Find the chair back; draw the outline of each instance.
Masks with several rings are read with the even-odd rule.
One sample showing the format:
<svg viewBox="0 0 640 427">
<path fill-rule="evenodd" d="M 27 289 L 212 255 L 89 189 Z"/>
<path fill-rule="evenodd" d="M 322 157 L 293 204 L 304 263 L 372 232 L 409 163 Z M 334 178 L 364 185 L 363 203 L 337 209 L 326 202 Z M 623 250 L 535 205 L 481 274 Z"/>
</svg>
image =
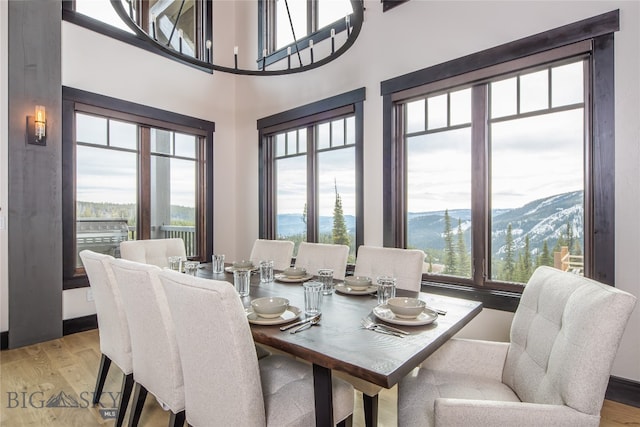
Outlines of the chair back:
<svg viewBox="0 0 640 427">
<path fill-rule="evenodd" d="M 251 333 L 241 301 L 233 286 L 228 282 L 204 279 L 166 270 L 160 273 L 160 278 L 167 295 L 171 312 L 175 325 L 184 375 L 188 424 L 196 426 L 226 426 L 231 425 L 264 426 L 266 421 L 260 374 L 256 352 Z"/>
<path fill-rule="evenodd" d="M 182 370 L 176 340 L 175 331 L 166 296 L 158 277 L 160 270 L 157 266 L 118 259 L 111 260 L 115 278 L 121 292 L 129 324 L 132 348 L 134 380 L 143 386 L 174 413 L 184 410 L 184 391 Z"/>
<path fill-rule="evenodd" d="M 120 250 L 121 258 L 124 259 L 141 263 L 154 265 L 162 268 L 169 267 L 168 258 L 172 256 L 179 256 L 186 259 L 186 252 L 184 242 L 182 238 L 169 238 L 167 239 L 131 240 L 120 242 Z"/>
<path fill-rule="evenodd" d="M 254 243 L 251 253 L 250 259 L 256 267 L 261 260 L 273 260 L 274 264 L 274 269 L 279 270 L 283 270 L 290 267 L 294 248 L 294 243 L 290 241 L 272 240 L 257 239 Z"/>
<path fill-rule="evenodd" d="M 375 284 L 376 277 L 383 275 L 396 277 L 396 288 L 414 291 L 420 291 L 425 254 L 421 250 L 363 246 L 359 247 L 356 260 L 354 275 L 359 276 L 369 276 Z"/>
<path fill-rule="evenodd" d="M 512 323 L 510 344 L 503 372 L 503 382 L 511 387 L 523 402 L 566 405 L 584 413 L 599 416 L 612 366 L 622 334 L 635 304 L 635 297 L 623 291 L 587 278 L 548 267 L 538 267 L 525 287 Z"/>
<path fill-rule="evenodd" d="M 334 270 L 334 279 L 339 280 L 344 280 L 349 252 L 349 247 L 345 245 L 312 243 L 302 242 L 299 245 L 298 252 L 296 257 L 295 266 L 305 268 L 309 274 L 317 275 L 319 269 L 327 268 Z"/>
<path fill-rule="evenodd" d="M 90 250 L 83 250 L 79 254 L 86 272 L 93 293 L 99 330 L 100 347 L 101 353 L 105 355 L 121 369 L 126 376 L 133 371 L 131 343 L 128 323 L 120 291 L 116 283 L 110 262 L 114 258 L 109 255 L 97 253 Z"/>
</svg>

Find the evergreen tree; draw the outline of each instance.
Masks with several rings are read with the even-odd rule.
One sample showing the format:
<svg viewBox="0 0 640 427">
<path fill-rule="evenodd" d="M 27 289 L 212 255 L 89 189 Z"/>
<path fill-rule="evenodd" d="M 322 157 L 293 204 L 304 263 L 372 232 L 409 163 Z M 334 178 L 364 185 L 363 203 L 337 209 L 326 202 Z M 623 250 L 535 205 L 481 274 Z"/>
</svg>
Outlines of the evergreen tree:
<svg viewBox="0 0 640 427">
<path fill-rule="evenodd" d="M 464 277 L 470 277 L 471 267 L 470 258 L 467 252 L 464 237 L 463 231 L 461 225 L 461 219 L 458 219 L 457 238 L 458 264 L 458 275 Z"/>
<path fill-rule="evenodd" d="M 581 247 L 580 242 L 577 238 L 574 242 L 573 248 L 571 250 L 571 254 L 579 256 L 582 255 L 582 251 Z"/>
<path fill-rule="evenodd" d="M 521 282 L 527 282 L 532 273 L 532 267 L 530 247 L 530 239 L 527 234 L 525 237 L 525 244 L 524 251 L 522 259 L 522 271 Z"/>
<path fill-rule="evenodd" d="M 428 273 L 432 273 L 433 271 L 432 256 L 431 254 L 427 254 L 428 260 Z"/>
<path fill-rule="evenodd" d="M 545 239 L 543 243 L 543 247 L 541 252 L 538 258 L 537 266 L 553 266 L 553 258 L 550 253 L 548 247 L 547 240 Z"/>
<path fill-rule="evenodd" d="M 507 229 L 505 240 L 505 255 L 503 269 L 503 279 L 507 281 L 515 281 L 515 272 L 516 268 L 514 260 L 514 245 L 512 233 L 512 226 L 509 222 Z"/>
<path fill-rule="evenodd" d="M 567 220 L 566 229 L 566 245 L 570 251 L 572 250 L 574 243 L 574 241 L 573 228 L 570 220 Z"/>
<path fill-rule="evenodd" d="M 453 235 L 451 227 L 451 221 L 448 210 L 445 210 L 444 219 L 445 225 L 443 234 L 445 243 L 445 254 L 444 258 L 445 264 L 444 269 L 444 273 L 449 275 L 455 274 L 457 270 L 456 261 L 456 253 L 453 240 Z"/>
<path fill-rule="evenodd" d="M 345 221 L 343 211 L 341 199 L 337 189 L 337 185 L 334 180 L 335 192 L 335 201 L 333 217 L 333 244 L 343 244 L 349 246 L 350 240 Z"/>
</svg>

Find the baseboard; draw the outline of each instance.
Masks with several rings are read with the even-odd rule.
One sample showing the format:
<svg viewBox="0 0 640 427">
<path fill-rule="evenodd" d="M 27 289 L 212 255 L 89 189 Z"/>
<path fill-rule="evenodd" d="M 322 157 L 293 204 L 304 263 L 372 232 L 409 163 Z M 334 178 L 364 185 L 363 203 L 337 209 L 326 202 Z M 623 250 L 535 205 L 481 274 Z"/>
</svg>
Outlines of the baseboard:
<svg viewBox="0 0 640 427">
<path fill-rule="evenodd" d="M 640 408 L 640 382 L 630 380 L 613 376 L 611 375 L 605 397 L 606 399 Z"/>
<path fill-rule="evenodd" d="M 3 350 L 8 349 L 8 331 L 5 331 L 0 333 L 0 350 Z"/>
<path fill-rule="evenodd" d="M 63 335 L 67 335 L 98 328 L 97 318 L 97 314 L 92 314 L 94 315 L 90 315 L 77 318 L 69 319 L 63 321 Z"/>
</svg>

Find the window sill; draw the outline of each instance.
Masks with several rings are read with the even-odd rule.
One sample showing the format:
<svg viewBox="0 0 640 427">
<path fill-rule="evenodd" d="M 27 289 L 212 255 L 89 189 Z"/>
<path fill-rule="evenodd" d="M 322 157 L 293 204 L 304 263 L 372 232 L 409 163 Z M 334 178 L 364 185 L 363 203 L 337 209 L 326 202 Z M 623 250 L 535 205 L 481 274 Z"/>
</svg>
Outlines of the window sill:
<svg viewBox="0 0 640 427">
<path fill-rule="evenodd" d="M 469 286 L 465 286 L 422 281 L 422 291 L 424 292 L 453 297 L 478 301 L 482 302 L 484 308 L 492 309 L 511 312 L 515 312 L 520 300 L 521 294 L 516 292 L 501 291 L 486 289 L 481 289 Z"/>
</svg>

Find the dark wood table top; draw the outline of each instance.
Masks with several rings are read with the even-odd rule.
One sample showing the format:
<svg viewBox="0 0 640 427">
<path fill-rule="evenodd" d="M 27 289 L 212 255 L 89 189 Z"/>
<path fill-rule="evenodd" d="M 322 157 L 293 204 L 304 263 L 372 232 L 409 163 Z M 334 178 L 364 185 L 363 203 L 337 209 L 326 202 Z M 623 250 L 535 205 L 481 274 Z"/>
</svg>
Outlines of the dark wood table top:
<svg viewBox="0 0 640 427">
<path fill-rule="evenodd" d="M 432 307 L 444 310 L 448 313 L 439 317 L 433 324 L 421 326 L 392 325 L 411 333 L 403 338 L 382 334 L 361 328 L 361 319 L 367 316 L 376 319 L 371 310 L 378 305 L 376 295 L 346 295 L 334 292 L 334 294 L 323 297 L 321 324 L 295 334 L 278 329 L 283 325 L 265 326 L 252 324 L 251 329 L 255 342 L 267 345 L 328 369 L 344 372 L 386 388 L 391 388 L 415 367 L 443 344 L 479 313 L 483 309 L 480 302 L 420 292 L 419 297 Z M 250 297 L 241 298 L 245 307 L 249 307 L 251 298 L 277 296 L 288 298 L 291 305 L 304 310 L 303 289 L 301 283 L 274 283 L 260 284 L 258 274 L 252 274 Z M 209 263 L 197 272 L 202 277 L 233 282 L 233 275 L 228 273 L 213 274 Z M 398 290 L 398 296 L 418 296 L 416 292 Z"/>
</svg>

